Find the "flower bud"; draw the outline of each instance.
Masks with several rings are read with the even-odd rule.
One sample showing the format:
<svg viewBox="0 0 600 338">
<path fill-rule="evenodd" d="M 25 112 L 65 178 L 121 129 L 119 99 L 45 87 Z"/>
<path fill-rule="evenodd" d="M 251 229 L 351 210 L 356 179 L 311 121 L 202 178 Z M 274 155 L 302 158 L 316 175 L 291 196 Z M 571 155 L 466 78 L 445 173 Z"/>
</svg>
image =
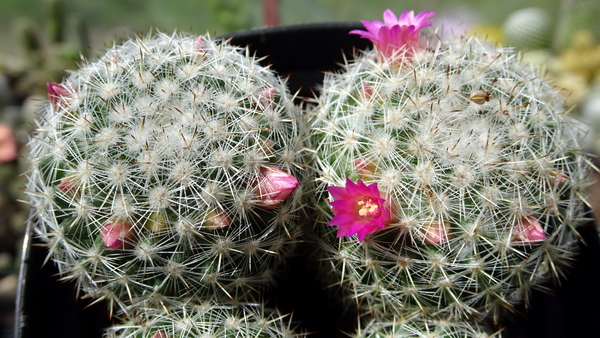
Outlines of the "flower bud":
<svg viewBox="0 0 600 338">
<path fill-rule="evenodd" d="M 204 223 L 204 226 L 209 230 L 214 230 L 221 229 L 229 225 L 231 222 L 230 218 L 228 217 L 224 214 L 215 212 L 216 211 L 213 211 L 209 212 Z"/>
<path fill-rule="evenodd" d="M 101 238 L 106 246 L 112 249 L 124 249 L 129 246 L 129 242 L 133 239 L 134 235 L 133 229 L 131 224 L 127 222 L 118 220 L 120 221 L 109 221 L 104 224 L 101 230 Z"/>
<path fill-rule="evenodd" d="M 450 238 L 447 227 L 447 224 L 442 222 L 432 222 L 424 226 L 423 231 L 424 229 L 425 241 L 428 244 L 440 244 L 448 242 L 449 238 Z"/>
<path fill-rule="evenodd" d="M 475 103 L 481 105 L 485 103 L 490 100 L 490 93 L 485 91 L 480 90 L 476 90 L 469 95 L 469 100 L 470 100 Z"/>
<path fill-rule="evenodd" d="M 527 216 L 516 222 L 514 230 L 513 239 L 516 242 L 520 244 L 533 244 L 541 242 L 547 239 L 543 229 L 538 219 L 533 216 Z"/>
<path fill-rule="evenodd" d="M 368 160 L 364 159 L 355 159 L 354 163 L 357 173 L 361 178 L 362 179 L 366 180 L 367 179 L 372 178 L 375 173 L 376 169 L 376 167 L 374 163 Z"/>
<path fill-rule="evenodd" d="M 370 99 L 372 96 L 374 92 L 373 86 L 371 84 L 367 83 L 363 83 L 362 85 L 363 91 L 363 95 L 366 99 Z"/>
<path fill-rule="evenodd" d="M 77 187 L 77 182 L 75 177 L 73 176 L 69 176 L 62 178 L 60 182 L 57 186 L 58 189 L 69 195 L 71 195 L 76 191 Z"/>
<path fill-rule="evenodd" d="M 264 108 L 269 106 L 273 101 L 275 97 L 276 88 L 273 87 L 262 90 L 259 93 L 255 95 L 258 103 L 259 108 Z"/>
<path fill-rule="evenodd" d="M 264 209 L 270 210 L 275 208 L 285 200 L 299 184 L 298 180 L 293 176 L 279 169 L 272 167 L 262 167 L 260 170 L 261 177 L 257 185 L 257 192 L 259 196 L 259 202 L 256 202 L 258 206 Z"/>
<path fill-rule="evenodd" d="M 166 338 L 170 337 L 165 332 L 161 331 L 157 331 L 157 333 L 156 331 L 152 337 L 153 338 Z"/>
<path fill-rule="evenodd" d="M 160 233 L 166 231 L 167 229 L 167 223 L 164 215 L 160 213 L 156 212 L 152 212 L 154 213 L 151 213 L 145 225 L 145 227 L 151 231 L 156 233 Z"/>
<path fill-rule="evenodd" d="M 62 85 L 53 83 L 47 83 L 46 85 L 49 99 L 53 107 L 57 107 L 59 102 L 69 95 L 70 94 L 66 87 Z"/>
<path fill-rule="evenodd" d="M 17 157 L 18 151 L 18 144 L 13 136 L 12 129 L 8 125 L 0 124 L 0 163 L 13 161 Z"/>
</svg>

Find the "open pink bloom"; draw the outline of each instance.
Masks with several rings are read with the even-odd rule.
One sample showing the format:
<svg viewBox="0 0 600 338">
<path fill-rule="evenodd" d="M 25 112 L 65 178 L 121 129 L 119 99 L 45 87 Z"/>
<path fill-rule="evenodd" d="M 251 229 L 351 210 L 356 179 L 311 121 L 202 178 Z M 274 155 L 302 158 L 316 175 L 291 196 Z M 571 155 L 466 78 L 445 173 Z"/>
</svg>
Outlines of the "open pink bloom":
<svg viewBox="0 0 600 338">
<path fill-rule="evenodd" d="M 359 179 L 356 184 L 346 177 L 346 187 L 341 187 L 329 186 L 327 189 L 335 201 L 329 203 L 332 207 L 332 211 L 335 215 L 331 220 L 328 225 L 332 226 L 339 225 L 337 237 L 351 236 L 357 234 L 360 242 L 369 234 L 384 228 L 391 223 L 391 219 L 389 211 L 384 206 L 385 200 L 381 198 L 377 183 L 367 186 Z"/>
<path fill-rule="evenodd" d="M 8 162 L 12 161 L 17 157 L 18 153 L 18 144 L 16 140 L 13 135 L 12 129 L 8 125 L 0 124 L 0 163 Z"/>
<path fill-rule="evenodd" d="M 383 14 L 384 22 L 375 20 L 371 21 L 361 21 L 367 30 L 353 30 L 349 34 L 357 34 L 364 38 L 370 39 L 378 50 L 380 59 L 384 60 L 388 60 L 401 57 L 410 56 L 412 52 L 420 47 L 420 30 L 425 27 L 431 26 L 431 22 L 435 20 L 429 18 L 436 13 L 427 11 L 419 13 L 415 16 L 413 11 L 404 11 L 398 18 L 390 9 L 386 9 Z"/>
<path fill-rule="evenodd" d="M 259 197 L 259 201 L 257 205 L 262 208 L 268 210 L 276 208 L 280 204 L 288 197 L 299 184 L 298 180 L 293 176 L 279 169 L 272 167 L 262 167 L 260 170 L 261 177 L 257 185 Z"/>
<path fill-rule="evenodd" d="M 132 225 L 130 223 L 123 221 L 108 221 L 102 226 L 100 235 L 102 240 L 106 246 L 112 249 L 124 249 L 129 247 L 129 243 L 134 237 L 134 233 Z"/>
<path fill-rule="evenodd" d="M 541 242 L 546 240 L 546 236 L 542 227 L 539 221 L 536 217 L 532 216 L 527 216 L 516 222 L 514 231 L 513 240 L 518 243 L 523 244 L 533 244 Z"/>
</svg>

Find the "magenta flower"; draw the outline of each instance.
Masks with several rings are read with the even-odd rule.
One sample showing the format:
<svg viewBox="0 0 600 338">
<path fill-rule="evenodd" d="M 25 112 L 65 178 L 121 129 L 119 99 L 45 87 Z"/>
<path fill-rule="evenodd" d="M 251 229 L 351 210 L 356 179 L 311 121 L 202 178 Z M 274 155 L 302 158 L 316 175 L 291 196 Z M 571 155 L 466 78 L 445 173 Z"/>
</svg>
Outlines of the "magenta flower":
<svg viewBox="0 0 600 338">
<path fill-rule="evenodd" d="M 339 225 L 337 237 L 351 236 L 357 234 L 360 242 L 369 234 L 384 228 L 391 223 L 391 219 L 389 211 L 384 206 L 385 200 L 381 198 L 377 183 L 367 186 L 359 179 L 356 184 L 346 177 L 346 187 L 341 187 L 329 186 L 327 189 L 335 201 L 329 203 L 332 207 L 332 212 L 335 214 L 329 223 L 330 226 Z"/>
<path fill-rule="evenodd" d="M 381 60 L 388 60 L 396 58 L 400 58 L 411 55 L 413 51 L 420 47 L 420 30 L 425 27 L 431 26 L 431 22 L 435 20 L 429 18 L 436 13 L 427 11 L 419 13 L 415 16 L 413 11 L 404 11 L 398 18 L 390 9 L 386 9 L 383 15 L 384 23 L 376 20 L 370 21 L 361 21 L 367 30 L 353 30 L 349 34 L 357 34 L 372 41 L 378 51 Z"/>
</svg>

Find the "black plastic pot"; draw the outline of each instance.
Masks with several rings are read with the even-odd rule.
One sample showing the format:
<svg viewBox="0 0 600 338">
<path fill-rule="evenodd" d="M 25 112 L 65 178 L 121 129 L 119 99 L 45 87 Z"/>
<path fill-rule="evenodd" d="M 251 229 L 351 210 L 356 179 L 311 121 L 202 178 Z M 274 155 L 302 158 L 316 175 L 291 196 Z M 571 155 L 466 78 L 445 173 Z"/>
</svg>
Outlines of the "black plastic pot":
<svg viewBox="0 0 600 338">
<path fill-rule="evenodd" d="M 110 323 L 105 306 L 101 303 L 90 305 L 92 300 L 76 299 L 74 285 L 60 282 L 52 262 L 43 265 L 47 252 L 28 227 L 22 258 L 16 316 L 15 338 L 59 337 L 64 338 L 88 338 L 101 337 L 103 329 Z M 330 23 L 253 29 L 224 35 L 223 38 L 231 39 L 233 44 L 249 47 L 258 56 L 268 56 L 263 62 L 271 65 L 281 76 L 289 77 L 288 83 L 291 92 L 299 91 L 299 96 L 309 97 L 318 91 L 323 79 L 323 72 L 337 69 L 344 60 L 344 55 L 351 57 L 354 49 L 364 49 L 370 46 L 370 41 L 348 34 L 350 30 L 363 28 L 359 23 Z M 580 230 L 585 242 L 567 279 L 550 294 L 535 292 L 529 309 L 515 308 L 518 314 L 507 321 L 503 336 L 511 338 L 541 337 L 550 338 L 577 337 L 600 337 L 600 325 L 596 322 L 600 317 L 600 243 L 595 223 L 591 222 Z M 306 320 L 308 331 L 318 331 L 311 337 L 332 337 L 340 332 L 330 332 L 328 323 L 341 320 L 342 316 L 331 303 L 324 301 L 323 291 L 315 284 L 305 262 L 295 261 L 286 279 L 281 281 L 278 296 L 283 311 L 294 311 L 294 319 L 299 321 Z"/>
</svg>

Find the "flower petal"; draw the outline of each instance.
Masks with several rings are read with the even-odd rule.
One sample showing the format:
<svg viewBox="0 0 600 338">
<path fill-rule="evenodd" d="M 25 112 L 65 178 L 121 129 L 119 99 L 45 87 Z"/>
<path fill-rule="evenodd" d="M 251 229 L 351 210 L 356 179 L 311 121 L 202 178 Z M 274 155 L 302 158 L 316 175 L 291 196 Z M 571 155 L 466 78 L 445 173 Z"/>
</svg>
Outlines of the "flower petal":
<svg viewBox="0 0 600 338">
<path fill-rule="evenodd" d="M 344 212 L 339 212 L 332 218 L 328 224 L 329 225 L 337 225 L 341 226 L 355 222 L 357 219 L 357 215 L 352 213 Z"/>
<path fill-rule="evenodd" d="M 336 200 L 332 202 L 329 202 L 330 205 L 337 210 L 346 210 L 350 211 L 350 210 L 354 211 L 356 207 L 356 203 L 357 203 L 355 199 L 343 199 L 339 200 Z"/>
<path fill-rule="evenodd" d="M 339 199 L 348 199 L 353 197 L 350 195 L 345 187 L 342 187 L 328 186 L 327 189 L 334 199 L 338 200 Z"/>
<path fill-rule="evenodd" d="M 396 16 L 390 9 L 386 9 L 383 14 L 384 22 L 386 26 L 397 25 L 399 22 L 398 18 Z"/>
</svg>

